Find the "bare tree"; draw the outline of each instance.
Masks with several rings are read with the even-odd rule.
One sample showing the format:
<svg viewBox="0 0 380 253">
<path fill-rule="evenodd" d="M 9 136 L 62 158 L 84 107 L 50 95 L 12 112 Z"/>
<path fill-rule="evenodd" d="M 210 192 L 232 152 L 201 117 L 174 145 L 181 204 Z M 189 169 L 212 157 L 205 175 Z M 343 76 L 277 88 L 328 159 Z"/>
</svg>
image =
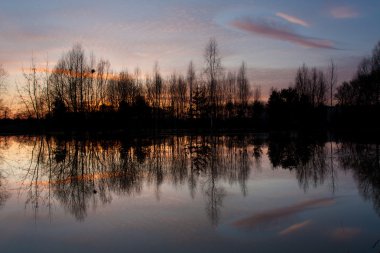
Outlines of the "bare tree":
<svg viewBox="0 0 380 253">
<path fill-rule="evenodd" d="M 310 84 L 309 75 L 309 70 L 305 63 L 297 71 L 295 81 L 295 89 L 300 96 L 307 94 L 309 91 L 309 82 Z"/>
<path fill-rule="evenodd" d="M 7 73 L 1 64 L 0 65 L 0 106 L 3 111 L 4 115 L 4 118 L 7 118 L 7 114 L 9 113 L 9 109 L 8 107 L 4 107 L 2 102 L 2 98 L 3 94 L 5 91 L 6 90 L 5 85 L 5 81 L 7 77 Z"/>
<path fill-rule="evenodd" d="M 178 117 L 178 99 L 179 101 L 178 94 L 177 77 L 175 73 L 173 73 L 169 79 L 168 84 L 169 85 L 168 90 L 170 100 L 170 104 L 169 109 L 170 107 L 170 112 L 176 117 Z"/>
<path fill-rule="evenodd" d="M 229 71 L 226 76 L 224 84 L 225 86 L 224 93 L 225 91 L 225 101 L 226 117 L 229 118 L 233 117 L 235 115 L 234 108 L 234 103 L 235 105 L 237 100 L 236 95 L 236 74 L 230 71 Z"/>
<path fill-rule="evenodd" d="M 45 82 L 44 93 L 45 101 L 47 109 L 47 113 L 51 115 L 52 109 L 51 93 L 50 80 L 49 66 L 49 62 L 48 57 L 46 61 L 44 81 Z"/>
<path fill-rule="evenodd" d="M 120 77 L 116 78 L 118 79 L 113 79 L 108 82 L 107 91 L 106 89 L 107 97 L 107 103 L 113 107 L 115 108 L 116 107 L 121 103 L 122 99 L 122 94 L 120 93 L 124 92 L 120 90 Z M 99 109 L 100 107 L 100 101 L 99 103 Z"/>
<path fill-rule="evenodd" d="M 226 85 L 225 92 L 226 90 L 226 103 L 231 105 L 236 102 L 236 74 L 230 71 L 227 74 L 225 85 Z"/>
<path fill-rule="evenodd" d="M 375 46 L 372 52 L 371 67 L 371 71 L 374 78 L 374 82 L 376 87 L 376 104 L 379 104 L 380 102 L 380 40 Z"/>
<path fill-rule="evenodd" d="M 352 86 L 347 82 L 343 82 L 340 86 L 337 87 L 337 90 L 335 94 L 335 98 L 337 102 L 338 105 L 343 105 L 343 106 L 347 105 L 351 105 L 354 104 L 353 97 L 354 97 L 353 92 Z"/>
<path fill-rule="evenodd" d="M 141 79 L 140 80 L 141 71 L 137 66 L 134 71 L 134 78 L 135 86 L 137 90 L 136 91 L 136 98 L 143 95 L 143 83 Z"/>
<path fill-rule="evenodd" d="M 155 92 L 154 82 L 153 82 L 152 78 L 148 75 L 146 75 L 145 78 L 145 98 L 146 100 L 152 108 L 154 106 Z"/>
<path fill-rule="evenodd" d="M 20 88 L 18 85 L 17 89 L 20 99 L 25 108 L 28 117 L 39 119 L 43 118 L 44 110 L 44 95 L 43 88 L 41 84 L 43 79 L 37 72 L 37 68 L 34 62 L 34 59 L 32 58 L 31 66 L 27 71 L 23 70 L 23 75 L 25 82 Z"/>
<path fill-rule="evenodd" d="M 54 86 L 57 90 L 56 92 L 58 97 L 65 101 L 69 109 L 73 112 L 78 112 L 84 110 L 85 91 L 85 87 L 86 71 L 88 74 L 89 71 L 84 51 L 80 44 L 75 44 L 72 49 L 61 57 L 53 71 L 56 76 L 52 79 L 56 82 Z"/>
<path fill-rule="evenodd" d="M 160 107 L 161 103 L 161 96 L 163 89 L 163 81 L 160 72 L 158 62 L 156 62 L 154 68 L 154 78 L 153 82 L 154 88 L 154 101 L 153 106 L 157 109 Z"/>
<path fill-rule="evenodd" d="M 64 53 L 55 66 L 49 79 L 49 85 L 50 101 L 55 103 L 58 102 L 65 105 L 69 112 L 89 112 L 99 110 L 101 105 L 107 105 L 107 101 L 108 83 L 112 74 L 110 69 L 110 65 L 109 61 L 101 59 L 98 62 L 92 53 L 89 58 L 86 55 L 84 50 L 80 44 L 75 44 L 71 50 L 66 53 Z"/>
<path fill-rule="evenodd" d="M 300 98 L 305 101 L 305 100 L 313 106 L 319 106 L 325 103 L 327 89 L 326 80 L 324 73 L 320 70 L 315 67 L 309 69 L 304 63 L 298 70 L 296 74 L 295 80 L 295 84 L 294 88 Z"/>
<path fill-rule="evenodd" d="M 239 69 L 237 76 L 238 99 L 239 103 L 241 116 L 245 117 L 247 112 L 248 104 L 249 99 L 250 95 L 249 83 L 246 74 L 246 69 L 245 64 L 243 61 L 242 64 L 240 68 Z"/>
<path fill-rule="evenodd" d="M 187 88 L 186 83 L 184 77 L 180 75 L 177 80 L 178 93 L 179 101 L 179 116 L 180 118 L 184 118 L 185 114 L 185 110 L 187 102 Z"/>
<path fill-rule="evenodd" d="M 323 72 L 324 71 L 318 70 L 317 73 L 317 80 L 315 90 L 316 90 L 315 95 L 315 102 L 316 100 L 315 106 L 320 106 L 324 104 L 326 100 L 327 88 L 326 82 L 326 78 Z"/>
<path fill-rule="evenodd" d="M 4 90 L 5 86 L 5 80 L 7 76 L 7 73 L 1 64 L 0 65 L 0 92 L 2 92 Z"/>
<path fill-rule="evenodd" d="M 253 97 L 254 103 L 256 103 L 260 102 L 261 98 L 261 86 L 257 86 L 254 90 L 253 95 L 254 93 Z"/>
<path fill-rule="evenodd" d="M 99 108 L 99 106 L 106 105 L 107 101 L 106 102 L 107 96 L 107 87 L 109 79 L 110 73 L 110 62 L 106 60 L 101 59 L 98 63 L 97 65 L 96 72 L 96 85 L 95 83 L 96 90 L 96 94 L 98 95 L 94 96 L 98 99 L 95 101 L 96 107 L 97 108 Z"/>
<path fill-rule="evenodd" d="M 328 76 L 329 80 L 330 96 L 330 105 L 332 108 L 333 104 L 333 95 L 335 87 L 337 83 L 337 72 L 336 65 L 332 59 L 331 60 L 329 65 Z"/>
<path fill-rule="evenodd" d="M 222 70 L 221 63 L 221 58 L 219 54 L 219 51 L 216 40 L 212 38 L 207 45 L 204 53 L 204 57 L 206 64 L 205 72 L 207 76 L 209 97 L 209 102 L 211 106 L 211 119 L 216 118 L 217 110 L 217 94 L 218 76 Z"/>
<path fill-rule="evenodd" d="M 194 88 L 196 80 L 196 77 L 193 63 L 194 62 L 190 61 L 187 72 L 187 81 L 189 89 L 189 117 L 192 118 L 193 118 L 193 108 L 192 104 L 193 98 Z"/>
</svg>

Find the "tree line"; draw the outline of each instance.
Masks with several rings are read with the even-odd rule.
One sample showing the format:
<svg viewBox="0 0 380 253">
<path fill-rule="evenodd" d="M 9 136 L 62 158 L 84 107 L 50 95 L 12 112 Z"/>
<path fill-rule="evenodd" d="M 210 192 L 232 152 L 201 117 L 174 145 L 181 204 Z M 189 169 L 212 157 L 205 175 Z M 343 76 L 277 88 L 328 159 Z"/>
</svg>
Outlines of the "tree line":
<svg viewBox="0 0 380 253">
<path fill-rule="evenodd" d="M 252 116 L 251 96 L 255 93 L 257 103 L 261 94 L 258 87 L 254 93 L 248 81 L 246 66 L 244 61 L 236 73 L 231 71 L 225 72 L 221 64 L 221 58 L 216 40 L 211 39 L 207 45 L 204 52 L 205 65 L 201 72 L 197 75 L 193 62 L 189 63 L 186 75 L 174 73 L 167 77 L 162 76 L 158 63 L 155 63 L 152 74 L 142 77 L 139 68 L 132 72 L 125 70 L 115 74 L 111 69 L 109 60 L 98 59 L 92 54 L 88 56 L 81 45 L 76 43 L 70 51 L 64 53 L 52 70 L 48 72 L 48 64 L 45 71 L 38 69 L 33 61 L 29 70 L 24 72 L 25 85 L 18 88 L 18 93 L 24 107 L 26 117 L 35 119 L 60 118 L 70 115 L 81 115 L 87 117 L 106 113 L 119 116 L 125 119 L 148 119 L 154 121 L 206 120 L 211 125 L 218 120 L 226 120 L 236 118 L 247 118 Z"/>
<path fill-rule="evenodd" d="M 292 128 L 297 127 L 307 127 L 360 128 L 376 128 L 380 127 L 378 116 L 380 112 L 380 40 L 374 48 L 370 57 L 365 57 L 358 66 L 357 71 L 352 80 L 337 86 L 337 68 L 333 60 L 330 63 L 326 72 L 314 67 L 310 68 L 304 64 L 298 70 L 295 77 L 294 84 L 288 88 L 279 90 L 274 89 L 272 90 L 266 106 L 266 110 L 268 114 L 268 120 L 270 125 L 283 128 L 284 126 Z"/>
<path fill-rule="evenodd" d="M 335 96 L 339 105 L 346 106 L 358 106 L 379 105 L 380 101 L 380 41 L 374 48 L 371 56 L 363 58 L 358 67 L 354 77 L 351 81 L 347 82 L 343 82 L 338 88 Z"/>
<path fill-rule="evenodd" d="M 372 110 L 379 111 L 380 91 L 379 81 L 380 77 L 380 42 L 374 47 L 372 56 L 364 58 L 358 67 L 357 72 L 352 80 L 337 86 L 337 67 L 332 59 L 326 71 L 304 64 L 297 70 L 293 85 L 284 89 L 272 89 L 266 105 L 261 99 L 260 87 L 253 88 L 248 79 L 246 65 L 244 61 L 236 72 L 223 69 L 218 45 L 215 39 L 210 39 L 204 50 L 204 66 L 197 72 L 193 62 L 189 62 L 186 74 L 174 73 L 164 78 L 160 71 L 159 64 L 155 63 L 152 73 L 143 76 L 138 68 L 133 73 L 126 70 L 116 73 L 112 71 L 110 61 L 101 58 L 97 59 L 93 54 L 87 55 L 80 44 L 75 45 L 61 57 L 50 72 L 48 62 L 43 69 L 37 67 L 33 60 L 29 69 L 23 72 L 25 83 L 18 88 L 19 98 L 23 105 L 25 118 L 64 123 L 89 121 L 90 123 L 111 122 L 148 125 L 176 127 L 188 126 L 189 121 L 197 126 L 212 127 L 228 126 L 239 127 L 291 127 L 348 123 L 353 114 L 359 117 L 373 117 L 367 113 Z M 0 83 L 6 75 L 5 71 L 0 67 Z"/>
</svg>

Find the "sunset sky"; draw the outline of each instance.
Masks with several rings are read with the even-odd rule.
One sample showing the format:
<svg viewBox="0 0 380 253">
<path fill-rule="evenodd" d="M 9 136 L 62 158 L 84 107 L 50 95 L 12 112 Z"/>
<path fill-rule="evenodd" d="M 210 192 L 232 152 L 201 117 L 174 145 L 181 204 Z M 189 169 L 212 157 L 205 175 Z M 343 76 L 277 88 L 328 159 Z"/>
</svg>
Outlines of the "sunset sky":
<svg viewBox="0 0 380 253">
<path fill-rule="evenodd" d="M 184 0 L 130 1 L 122 0 L 104 1 L 96 0 L 88 1 L 68 0 L 64 1 L 52 0 L 1 0 L 0 5 L 0 63 L 9 72 L 8 83 L 11 91 L 20 80 L 19 76 L 23 67 L 29 67 L 33 55 L 38 64 L 44 65 L 47 59 L 52 67 L 60 56 L 78 42 L 89 52 L 93 52 L 99 58 L 104 58 L 110 60 L 113 71 L 125 69 L 132 71 L 138 66 L 144 74 L 152 72 L 154 62 L 158 61 L 161 71 L 165 75 L 174 71 L 183 73 L 191 59 L 200 73 L 204 65 L 203 56 L 204 47 L 212 36 L 217 40 L 222 58 L 222 64 L 227 69 L 236 69 L 244 59 L 249 69 L 249 77 L 252 84 L 261 86 L 264 92 L 271 87 L 286 87 L 292 82 L 296 68 L 304 63 L 310 66 L 326 67 L 330 59 L 334 59 L 338 67 L 340 81 L 350 79 L 360 58 L 370 54 L 373 47 L 380 38 L 380 14 L 380 1 L 367 0 L 357 1 L 298 1 L 238 0 L 234 1 L 220 0 Z"/>
</svg>

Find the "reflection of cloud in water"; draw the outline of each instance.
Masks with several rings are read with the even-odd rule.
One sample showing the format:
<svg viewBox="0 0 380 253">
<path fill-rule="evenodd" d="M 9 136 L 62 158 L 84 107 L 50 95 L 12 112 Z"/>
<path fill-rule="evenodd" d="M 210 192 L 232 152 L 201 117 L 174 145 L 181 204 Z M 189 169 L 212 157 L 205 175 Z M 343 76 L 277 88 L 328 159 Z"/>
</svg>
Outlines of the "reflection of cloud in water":
<svg viewBox="0 0 380 253">
<path fill-rule="evenodd" d="M 331 232 L 331 236 L 335 239 L 340 240 L 349 240 L 355 237 L 361 233 L 361 231 L 359 228 L 349 227 L 341 227 L 335 229 Z"/>
<path fill-rule="evenodd" d="M 258 213 L 246 218 L 241 219 L 233 223 L 233 226 L 237 228 L 253 228 L 260 224 L 270 223 L 279 219 L 287 217 L 293 215 L 311 208 L 317 208 L 331 205 L 335 203 L 335 200 L 332 198 L 324 198 L 320 199 L 309 200 L 299 203 L 292 206 L 275 209 L 262 212 Z"/>
<path fill-rule="evenodd" d="M 311 220 L 309 220 L 299 223 L 294 224 L 279 232 L 279 235 L 287 235 L 295 232 L 298 231 L 303 228 L 311 224 Z"/>
</svg>

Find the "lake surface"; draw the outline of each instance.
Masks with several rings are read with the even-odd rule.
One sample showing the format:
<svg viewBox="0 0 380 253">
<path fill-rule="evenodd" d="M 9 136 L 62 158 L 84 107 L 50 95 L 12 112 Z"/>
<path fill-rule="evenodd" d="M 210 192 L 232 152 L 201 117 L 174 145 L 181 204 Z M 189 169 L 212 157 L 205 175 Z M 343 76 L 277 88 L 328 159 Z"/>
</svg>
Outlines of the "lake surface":
<svg viewBox="0 0 380 253">
<path fill-rule="evenodd" d="M 338 142 L 319 141 L 312 139 L 273 139 L 263 135 L 241 135 L 237 136 L 172 136 L 107 139 L 20 136 L 0 137 L 0 252 L 380 252 L 380 146 L 375 143 L 342 141 Z"/>
</svg>

